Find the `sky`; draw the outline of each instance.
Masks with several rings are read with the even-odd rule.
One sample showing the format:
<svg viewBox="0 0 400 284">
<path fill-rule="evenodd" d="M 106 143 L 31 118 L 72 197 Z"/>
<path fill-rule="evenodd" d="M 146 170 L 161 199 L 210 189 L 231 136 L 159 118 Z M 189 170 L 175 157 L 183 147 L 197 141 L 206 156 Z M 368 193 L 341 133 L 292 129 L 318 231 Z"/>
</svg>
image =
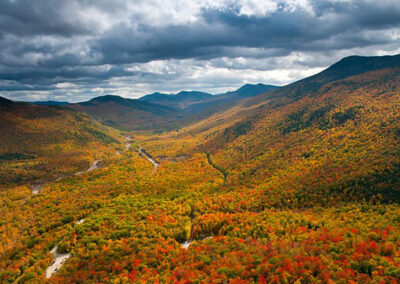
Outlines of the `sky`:
<svg viewBox="0 0 400 284">
<path fill-rule="evenodd" d="M 236 89 L 246 83 L 261 83 L 277 85 L 284 85 L 319 72 L 344 57 L 351 55 L 373 56 L 400 53 L 400 1 L 394 0 L 170 0 L 0 0 L 0 96 L 19 101 L 51 100 L 77 102 L 103 95 L 117 95 L 130 98 L 135 98 L 154 92 L 175 93 L 181 90 L 196 90 L 216 94 Z"/>
</svg>

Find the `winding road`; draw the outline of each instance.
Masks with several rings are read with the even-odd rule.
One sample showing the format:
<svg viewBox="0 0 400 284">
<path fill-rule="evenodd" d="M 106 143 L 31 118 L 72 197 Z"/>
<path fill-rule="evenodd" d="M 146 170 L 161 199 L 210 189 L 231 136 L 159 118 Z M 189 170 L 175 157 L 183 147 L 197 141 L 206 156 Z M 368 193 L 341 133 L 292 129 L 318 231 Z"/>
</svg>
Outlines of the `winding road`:
<svg viewBox="0 0 400 284">
<path fill-rule="evenodd" d="M 50 277 L 58 271 L 58 270 L 63 264 L 71 255 L 70 253 L 61 253 L 61 254 L 57 252 L 58 245 L 54 247 L 50 252 L 53 256 L 54 260 L 51 264 L 46 270 L 45 275 L 47 279 L 52 278 Z"/>
<path fill-rule="evenodd" d="M 58 245 L 57 245 L 49 252 L 53 255 L 54 260 L 46 270 L 45 275 L 47 279 L 51 278 L 65 262 L 68 258 L 72 257 L 70 253 L 57 253 Z M 138 154 L 146 159 L 154 165 L 153 173 L 157 169 L 159 165 L 145 150 L 140 147 Z M 75 175 L 81 175 L 99 168 L 98 164 L 100 160 L 94 160 L 90 165 L 88 169 L 84 171 L 77 172 Z M 32 194 L 39 194 L 42 188 L 44 183 L 40 183 L 38 184 L 32 185 Z M 125 146 L 125 150 L 129 150 L 131 143 L 128 143 L 132 140 L 130 136 L 125 136 L 126 141 Z M 190 246 L 191 242 L 186 242 L 185 245 L 181 245 L 186 249 Z M 84 223 L 85 219 L 81 219 L 76 222 L 76 224 L 80 224 Z M 116 154 L 120 154 L 117 150 Z"/>
<path fill-rule="evenodd" d="M 187 241 L 186 241 L 183 243 L 181 243 L 181 247 L 184 249 L 188 249 L 190 245 L 191 245 L 193 241 L 189 240 Z M 203 240 L 211 239 L 214 237 L 210 236 L 207 236 L 209 237 L 205 237 L 200 240 Z"/>
<path fill-rule="evenodd" d="M 40 184 L 32 185 L 32 194 L 35 195 L 39 194 L 42 189 L 43 185 L 41 182 Z"/>
<path fill-rule="evenodd" d="M 74 175 L 80 175 L 94 170 L 99 168 L 98 164 L 99 162 L 99 160 L 94 160 L 91 164 L 87 170 L 78 172 Z"/>
<path fill-rule="evenodd" d="M 31 191 L 33 195 L 36 195 L 40 193 L 43 187 L 46 183 L 50 182 L 52 181 L 45 181 L 40 183 L 32 185 L 31 186 Z M 76 176 L 81 175 L 88 172 L 92 171 L 99 168 L 98 164 L 99 162 L 99 160 L 94 160 L 90 165 L 88 169 L 84 171 L 82 171 L 75 173 Z M 63 177 L 59 177 L 54 180 L 55 181 L 59 181 L 63 179 Z"/>
<path fill-rule="evenodd" d="M 133 139 L 132 138 L 131 136 L 124 136 L 125 140 L 126 140 L 125 145 L 125 149 L 127 152 L 130 148 L 132 144 L 129 142 Z"/>
<path fill-rule="evenodd" d="M 153 171 L 154 173 L 157 169 L 159 165 L 160 164 L 156 162 L 141 146 L 138 151 L 138 155 L 141 156 L 145 157 L 148 161 L 152 163 L 154 167 Z"/>
<path fill-rule="evenodd" d="M 48 279 L 52 277 L 71 255 L 70 253 L 57 253 L 58 245 L 49 252 L 53 255 L 54 260 L 46 270 L 45 273 L 45 277 Z M 81 171 L 74 174 L 77 176 L 92 171 L 99 168 L 99 160 L 94 160 L 90 165 L 88 169 L 84 171 Z M 33 196 L 40 193 L 44 184 L 44 182 L 37 184 L 31 186 Z M 127 141 L 125 144 L 125 150 L 129 150 L 131 143 L 129 143 L 132 137 L 128 136 L 124 136 Z M 154 164 L 156 169 L 158 165 L 147 153 L 143 152 L 146 158 Z M 84 218 L 77 221 L 76 224 L 81 224 L 85 222 Z M 116 155 L 122 154 L 117 150 Z M 23 274 L 17 279 L 16 283 L 21 278 Z M 59 177 L 56 181 L 63 179 Z"/>
</svg>

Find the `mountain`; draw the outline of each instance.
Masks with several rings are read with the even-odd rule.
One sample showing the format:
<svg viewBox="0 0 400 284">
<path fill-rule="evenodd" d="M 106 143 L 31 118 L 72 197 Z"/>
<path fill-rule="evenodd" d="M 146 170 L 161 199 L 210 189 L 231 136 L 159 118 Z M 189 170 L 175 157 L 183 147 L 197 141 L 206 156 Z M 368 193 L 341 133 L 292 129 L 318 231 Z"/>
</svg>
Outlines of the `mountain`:
<svg viewBox="0 0 400 284">
<path fill-rule="evenodd" d="M 10 100 L 0 96 L 0 106 L 3 107 L 9 106 L 13 104 L 13 101 Z"/>
<path fill-rule="evenodd" d="M 163 94 L 158 92 L 141 97 L 139 100 L 146 101 L 158 104 L 172 107 L 176 107 L 180 109 L 185 110 L 189 113 L 198 113 L 207 110 L 207 108 L 215 109 L 218 105 L 225 104 L 231 105 L 234 102 L 246 98 L 262 94 L 278 88 L 277 86 L 267 85 L 259 83 L 261 84 L 246 84 L 236 90 L 217 95 L 212 95 L 208 93 L 193 91 L 182 91 L 176 94 Z"/>
<path fill-rule="evenodd" d="M 370 57 L 358 56 L 351 56 L 344 58 L 338 62 L 334 64 L 327 69 L 316 75 L 311 77 L 306 81 L 311 82 L 318 80 L 325 83 L 337 80 L 371 71 L 384 69 L 389 68 L 398 67 L 400 64 L 400 55 L 394 55 L 392 56 L 374 56 Z"/>
<path fill-rule="evenodd" d="M 183 111 L 181 118 L 186 119 L 176 125 L 186 125 L 196 121 L 198 121 L 217 112 L 221 112 L 234 106 L 241 100 L 269 92 L 279 87 L 270 85 L 260 84 L 246 84 L 236 90 L 217 95 L 212 95 L 207 93 L 191 91 L 192 92 L 183 91 L 176 94 L 177 95 L 172 94 L 168 95 L 157 92 L 143 97 L 138 100 L 142 100 L 152 102 L 158 104 L 172 107 L 176 107 Z"/>
<path fill-rule="evenodd" d="M 57 106 L 64 105 L 68 105 L 69 103 L 70 102 L 58 101 L 54 101 L 48 100 L 50 101 L 37 101 L 33 102 L 33 104 L 40 105 Z"/>
<path fill-rule="evenodd" d="M 259 83 L 260 84 L 246 84 L 234 91 L 231 91 L 224 94 L 223 95 L 231 97 L 245 98 L 255 96 L 265 93 L 280 87 L 272 85 L 267 85 Z"/>
<path fill-rule="evenodd" d="M 274 200 L 276 206 L 305 206 L 309 206 L 346 201 L 379 200 L 383 202 L 399 202 L 400 192 L 400 117 L 399 113 L 400 73 L 400 65 L 399 56 L 386 57 L 350 57 L 342 60 L 318 74 L 260 96 L 249 99 L 223 113 L 218 113 L 219 131 L 201 147 L 212 152 L 214 162 L 231 174 L 231 183 L 251 184 L 260 188 L 273 188 L 267 195 L 269 200 Z M 207 119 L 211 129 L 215 126 L 216 116 Z M 204 121 L 198 130 L 191 128 L 191 134 L 206 128 Z"/>
<path fill-rule="evenodd" d="M 173 108 L 140 100 L 128 99 L 117 96 L 106 95 L 89 100 L 91 101 L 67 105 L 71 108 L 77 111 L 85 113 L 100 121 L 102 124 L 115 127 L 126 130 L 139 129 L 146 129 L 150 128 L 159 129 L 170 127 L 168 123 L 174 124 L 173 123 L 179 116 L 179 112 Z"/>
<path fill-rule="evenodd" d="M 158 92 L 154 92 L 154 93 L 143 96 L 138 99 L 138 100 L 147 101 L 168 100 L 170 96 L 173 96 L 173 94 L 166 94 Z"/>
<path fill-rule="evenodd" d="M 248 97 L 267 92 L 277 87 L 261 84 L 252 85 L 247 84 L 235 91 L 220 95 L 212 95 L 207 93 L 195 91 L 182 91 L 176 94 L 163 94 L 157 92 L 143 97 L 139 99 L 128 99 L 117 96 L 109 95 L 96 97 L 86 102 L 74 103 L 49 101 L 35 102 L 36 105 L 59 106 L 64 106 L 89 115 L 100 122 L 104 125 L 118 128 L 122 130 L 149 130 L 162 131 L 177 128 L 207 116 L 213 113 L 232 107 L 238 101 Z"/>
<path fill-rule="evenodd" d="M 186 108 L 192 104 L 200 102 L 209 100 L 213 98 L 213 95 L 207 93 L 195 91 L 182 91 L 176 94 L 163 94 L 158 92 L 148 95 L 139 98 L 140 101 L 144 101 L 166 106 L 182 109 Z"/>
<path fill-rule="evenodd" d="M 16 102 L 0 97 L 0 112 L 1 116 L 0 127 L 0 187 L 7 184 L 30 182 L 52 176 L 62 175 L 68 172 L 78 171 L 86 166 L 94 149 L 98 150 L 107 148 L 111 144 L 117 142 L 116 136 L 113 131 L 91 121 L 88 116 L 64 107 L 56 106 L 46 106 Z M 27 163 L 20 169 L 21 162 Z"/>
<path fill-rule="evenodd" d="M 379 70 L 387 68 L 394 68 L 400 66 L 400 55 L 395 55 L 391 56 L 374 56 L 370 57 L 356 56 L 350 56 L 343 59 L 317 74 L 272 91 L 267 94 L 256 97 L 248 101 L 248 105 L 254 105 L 268 99 L 285 97 L 292 101 L 298 98 L 300 98 L 309 93 L 318 91 L 320 87 L 326 84 L 349 77 L 365 73 L 370 71 Z"/>
</svg>

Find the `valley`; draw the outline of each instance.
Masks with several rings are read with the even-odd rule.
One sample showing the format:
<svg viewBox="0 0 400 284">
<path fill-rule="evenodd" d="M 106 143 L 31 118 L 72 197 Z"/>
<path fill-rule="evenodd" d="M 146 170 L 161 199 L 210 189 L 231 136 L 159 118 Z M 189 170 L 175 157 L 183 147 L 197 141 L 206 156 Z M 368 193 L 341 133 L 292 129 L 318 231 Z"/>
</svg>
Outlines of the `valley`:
<svg viewBox="0 0 400 284">
<path fill-rule="evenodd" d="M 152 94 L 139 101 L 110 96 L 96 98 L 84 103 L 49 106 L 1 100 L 0 174 L 2 178 L 0 191 L 0 283 L 396 283 L 400 277 L 400 63 L 398 55 L 391 57 L 348 57 L 313 76 L 279 88 L 266 85 L 247 85 L 235 92 L 214 96 L 197 92 L 181 92 L 176 95 Z"/>
</svg>

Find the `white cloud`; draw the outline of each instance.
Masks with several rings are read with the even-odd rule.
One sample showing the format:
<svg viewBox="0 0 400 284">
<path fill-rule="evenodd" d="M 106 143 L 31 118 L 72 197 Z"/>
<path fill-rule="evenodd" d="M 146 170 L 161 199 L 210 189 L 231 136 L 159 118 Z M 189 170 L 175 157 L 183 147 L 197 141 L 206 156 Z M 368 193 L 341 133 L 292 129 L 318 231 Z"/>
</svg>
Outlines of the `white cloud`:
<svg viewBox="0 0 400 284">
<path fill-rule="evenodd" d="M 240 8 L 239 16 L 240 15 L 255 16 L 260 17 L 264 17 L 271 13 L 276 11 L 278 8 L 278 3 L 275 1 L 271 1 L 267 0 L 263 1 L 251 0 L 241 0 L 239 1 L 238 1 Z"/>
<path fill-rule="evenodd" d="M 57 83 L 53 86 L 56 88 L 62 89 L 75 88 L 77 87 L 77 85 L 73 83 L 65 82 L 59 82 L 61 83 Z"/>
<path fill-rule="evenodd" d="M 94 93 L 99 93 L 103 94 L 105 90 L 102 88 L 96 87 L 98 88 L 94 88 L 90 90 Z"/>
</svg>

